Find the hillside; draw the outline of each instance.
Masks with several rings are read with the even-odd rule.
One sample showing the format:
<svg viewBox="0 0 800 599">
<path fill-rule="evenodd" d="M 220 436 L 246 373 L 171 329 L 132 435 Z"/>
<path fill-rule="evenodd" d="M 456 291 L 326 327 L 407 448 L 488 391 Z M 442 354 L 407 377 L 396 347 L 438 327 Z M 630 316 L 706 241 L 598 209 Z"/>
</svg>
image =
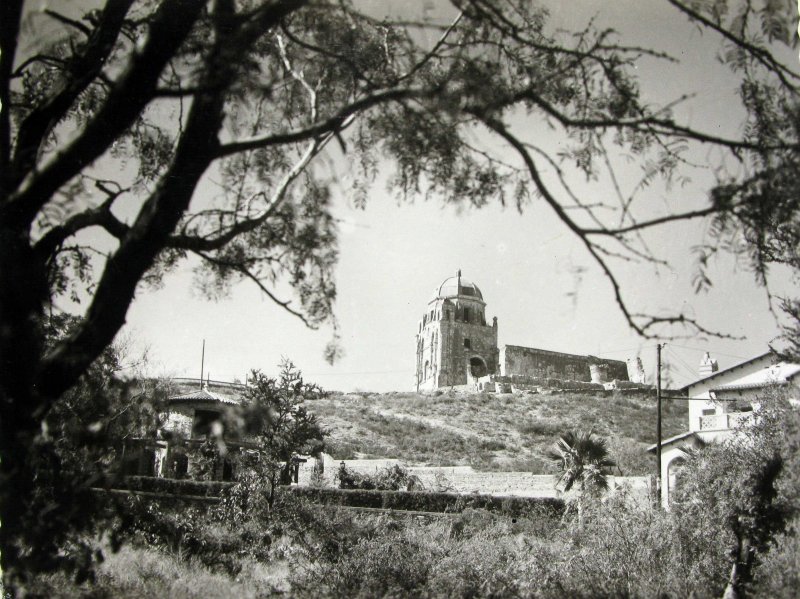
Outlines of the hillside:
<svg viewBox="0 0 800 599">
<path fill-rule="evenodd" d="M 524 470 L 540 473 L 551 472 L 545 453 L 562 432 L 571 428 L 590 429 L 608 440 L 612 457 L 625 475 L 649 474 L 655 472 L 655 457 L 645 452 L 646 447 L 656 441 L 656 414 L 655 399 L 651 397 L 612 395 L 608 396 L 575 393 L 543 394 L 505 394 L 450 392 L 431 395 L 408 393 L 373 394 L 369 393 L 333 394 L 327 399 L 310 402 L 308 406 L 329 430 L 328 451 L 337 459 L 368 458 L 398 458 L 410 464 L 443 465 L 469 465 L 482 470 Z M 662 413 L 664 439 L 687 429 L 687 403 L 682 401 L 665 401 Z"/>
</svg>

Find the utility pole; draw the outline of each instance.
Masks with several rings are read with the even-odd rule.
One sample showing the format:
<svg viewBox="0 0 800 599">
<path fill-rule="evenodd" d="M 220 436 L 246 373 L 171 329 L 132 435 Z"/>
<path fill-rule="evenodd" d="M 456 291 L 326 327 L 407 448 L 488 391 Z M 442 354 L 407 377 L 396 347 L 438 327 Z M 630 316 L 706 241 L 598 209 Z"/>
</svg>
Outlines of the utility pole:
<svg viewBox="0 0 800 599">
<path fill-rule="evenodd" d="M 202 345 L 201 364 L 201 369 L 200 384 L 201 390 L 203 386 L 204 372 L 204 356 L 205 344 L 205 340 L 203 339 Z"/>
<path fill-rule="evenodd" d="M 657 492 L 657 501 L 661 504 L 662 490 L 662 470 L 661 466 L 662 454 L 662 400 L 661 377 L 661 370 L 662 366 L 661 353 L 664 344 L 658 343 L 657 346 L 657 442 L 656 446 L 657 466 L 657 482 L 656 486 Z"/>
</svg>

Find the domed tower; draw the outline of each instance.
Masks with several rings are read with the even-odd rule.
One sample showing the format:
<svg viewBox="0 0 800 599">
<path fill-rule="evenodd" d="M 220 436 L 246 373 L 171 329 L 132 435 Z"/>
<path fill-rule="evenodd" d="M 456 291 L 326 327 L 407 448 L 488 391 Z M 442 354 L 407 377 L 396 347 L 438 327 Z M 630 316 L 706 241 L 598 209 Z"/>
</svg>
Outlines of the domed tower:
<svg viewBox="0 0 800 599">
<path fill-rule="evenodd" d="M 496 373 L 498 361 L 498 334 L 497 317 L 493 318 L 492 325 L 486 325 L 485 304 L 480 289 L 473 283 L 462 278 L 460 269 L 455 277 L 450 277 L 437 287 L 418 326 L 416 341 L 417 352 L 416 373 L 416 387 L 418 391 L 468 384 L 483 376 Z"/>
</svg>

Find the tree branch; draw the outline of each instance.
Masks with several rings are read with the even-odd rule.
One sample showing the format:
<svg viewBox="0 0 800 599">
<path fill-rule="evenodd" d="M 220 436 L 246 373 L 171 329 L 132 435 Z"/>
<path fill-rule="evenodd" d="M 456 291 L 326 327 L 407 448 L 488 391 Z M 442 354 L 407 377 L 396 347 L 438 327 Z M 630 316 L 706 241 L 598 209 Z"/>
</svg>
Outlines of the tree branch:
<svg viewBox="0 0 800 599">
<path fill-rule="evenodd" d="M 214 238 L 204 238 L 191 235 L 183 235 L 173 236 L 169 241 L 169 247 L 194 251 L 209 251 L 221 248 L 236 237 L 240 235 L 254 230 L 264 223 L 276 210 L 284 199 L 290 186 L 303 171 L 314 157 L 318 155 L 321 151 L 334 136 L 332 132 L 321 139 L 312 141 L 302 156 L 284 177 L 273 194 L 266 207 L 258 217 L 241 221 L 230 227 L 230 229 Z M 353 120 L 351 116 L 349 122 L 344 125 L 345 128 Z"/>
<path fill-rule="evenodd" d="M 88 366 L 112 340 L 124 323 L 127 311 L 140 280 L 167 244 L 169 237 L 188 207 L 200 178 L 218 153 L 218 135 L 223 123 L 226 92 L 237 75 L 237 70 L 231 68 L 262 33 L 303 3 L 289 0 L 269 4 L 259 13 L 257 20 L 238 26 L 234 25 L 232 2 L 222 1 L 215 4 L 216 35 L 201 78 L 201 86 L 218 86 L 219 92 L 198 95 L 193 101 L 183 134 L 175 151 L 172 163 L 160 180 L 156 189 L 142 207 L 136 219 L 115 253 L 108 260 L 83 323 L 75 333 L 55 347 L 42 361 L 42 367 L 37 377 L 37 387 L 45 397 L 56 397 L 71 386 Z M 169 40 L 150 38 L 149 42 L 162 46 L 175 43 L 176 23 L 162 21 L 155 31 Z M 160 63 L 163 67 L 173 53 L 167 51 Z M 155 89 L 157 73 L 146 89 Z M 177 4 L 169 2 L 161 5 L 159 11 Z M 182 24 L 182 31 L 188 32 L 191 25 Z M 199 11 L 204 2 L 194 8 Z"/>
<path fill-rule="evenodd" d="M 216 158 L 221 158 L 238 152 L 308 140 L 329 133 L 334 133 L 340 131 L 349 124 L 351 118 L 359 113 L 379 104 L 392 101 L 397 101 L 410 98 L 429 98 L 434 96 L 441 90 L 432 88 L 428 89 L 419 89 L 409 88 L 403 89 L 387 88 L 355 101 L 339 110 L 337 114 L 317 124 L 306 128 L 288 132 L 264 135 L 227 143 L 220 146 Z"/>
<path fill-rule="evenodd" d="M 40 239 L 34 245 L 34 252 L 43 261 L 52 256 L 66 239 L 85 228 L 93 226 L 100 226 L 116 238 L 121 239 L 127 234 L 129 227 L 120 221 L 112 214 L 111 209 L 113 202 L 128 189 L 110 190 L 100 181 L 96 181 L 96 187 L 107 194 L 108 198 L 98 206 L 74 215 L 68 219 L 62 224 L 51 229 Z"/>
<path fill-rule="evenodd" d="M 653 334 L 649 330 L 660 324 L 681 324 L 692 327 L 698 332 L 724 338 L 729 336 L 721 333 L 709 331 L 701 326 L 694 320 L 682 314 L 672 317 L 655 317 L 631 313 L 622 295 L 620 286 L 614 274 L 600 255 L 597 248 L 588 238 L 586 232 L 572 220 L 561 205 L 552 195 L 542 179 L 534 162 L 523 143 L 510 133 L 502 122 L 490 117 L 476 115 L 488 128 L 496 133 L 515 149 L 525 164 L 532 179 L 547 203 L 555 212 L 559 218 L 581 241 L 611 283 L 616 303 L 623 314 L 630 327 L 641 336 L 648 339 L 658 337 L 658 333 Z M 645 324 L 639 324 L 637 318 L 647 318 Z"/>
<path fill-rule="evenodd" d="M 60 87 L 45 100 L 28 113 L 20 125 L 16 140 L 9 181 L 12 186 L 17 186 L 32 169 L 48 131 L 66 115 L 74 102 L 98 75 L 114 47 L 126 16 L 134 0 L 108 0 L 96 27 L 90 36 L 82 52 L 72 57 L 62 74 L 65 79 Z"/>
<path fill-rule="evenodd" d="M 710 206 L 702 209 L 669 215 L 637 223 L 625 227 L 586 229 L 581 229 L 585 235 L 596 235 L 615 236 L 626 233 L 640 230 L 654 226 L 676 221 L 687 220 L 695 218 L 707 216 L 719 212 L 721 208 L 714 206 Z"/>
<path fill-rule="evenodd" d="M 17 43 L 22 12 L 23 0 L 6 0 L 0 4 L 0 56 L 0 201 L 4 201 L 10 189 L 8 182 L 11 146 L 11 110 L 10 93 L 11 75 L 16 55 Z"/>
<path fill-rule="evenodd" d="M 91 37 L 92 32 L 89 28 L 79 21 L 67 17 L 58 12 L 51 9 L 46 9 L 42 12 L 52 18 L 66 25 L 74 28 L 78 30 L 88 37 Z"/>
<path fill-rule="evenodd" d="M 781 150 L 797 150 L 800 144 L 783 142 L 766 146 L 762 143 L 724 138 L 698 131 L 689 127 L 679 125 L 671 120 L 659 118 L 652 116 L 644 116 L 635 119 L 601 118 L 575 118 L 567 115 L 557 109 L 538 94 L 531 87 L 517 93 L 512 96 L 497 103 L 497 108 L 511 106 L 524 100 L 528 100 L 540 108 L 547 114 L 556 119 L 564 128 L 593 129 L 623 128 L 631 129 L 651 134 L 655 136 L 662 135 L 688 138 L 697 141 L 725 147 L 732 150 L 747 150 L 758 152 Z"/>
<path fill-rule="evenodd" d="M 283 301 L 279 299 L 263 284 L 259 278 L 248 269 L 244 265 L 220 259 L 210 255 L 202 251 L 193 250 L 194 253 L 210 263 L 219 266 L 232 269 L 254 282 L 259 288 L 264 293 L 276 304 L 294 316 L 298 318 L 309 328 L 315 328 L 302 313 L 290 308 L 291 300 Z"/>
<path fill-rule="evenodd" d="M 774 72 L 784 86 L 796 94 L 798 88 L 786 79 L 786 74 L 796 80 L 800 79 L 800 74 L 796 73 L 777 60 L 768 50 L 754 45 L 748 42 L 742 37 L 735 35 L 723 27 L 717 24 L 678 0 L 666 0 L 671 4 L 690 18 L 702 24 L 746 51 L 770 71 Z"/>
<path fill-rule="evenodd" d="M 147 41 L 142 49 L 133 55 L 129 67 L 97 113 L 87 124 L 80 135 L 42 169 L 29 177 L 27 181 L 1 210 L 0 217 L 23 227 L 29 226 L 38 211 L 60 187 L 106 151 L 111 144 L 135 121 L 152 98 L 162 70 L 188 34 L 205 4 L 204 0 L 188 0 L 184 2 L 167 2 L 160 5 L 149 26 Z M 132 0 L 114 0 L 118 3 L 128 3 Z"/>
</svg>

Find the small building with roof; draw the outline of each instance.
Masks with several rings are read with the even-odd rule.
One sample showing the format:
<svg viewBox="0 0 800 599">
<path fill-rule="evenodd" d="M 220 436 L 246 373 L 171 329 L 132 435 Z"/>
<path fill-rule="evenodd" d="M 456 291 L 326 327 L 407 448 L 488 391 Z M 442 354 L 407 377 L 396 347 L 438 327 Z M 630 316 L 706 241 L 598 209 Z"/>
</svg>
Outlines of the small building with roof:
<svg viewBox="0 0 800 599">
<path fill-rule="evenodd" d="M 200 459 L 200 448 L 210 440 L 221 439 L 225 441 L 226 455 L 222 456 L 212 464 L 206 466 L 209 470 L 208 477 L 215 480 L 235 480 L 236 461 L 235 456 L 253 444 L 225 432 L 224 427 L 226 410 L 241 404 L 246 385 L 237 383 L 192 379 L 172 379 L 176 391 L 167 398 L 166 412 L 162 416 L 162 425 L 158 433 L 160 443 L 155 453 L 156 475 L 177 478 L 189 477 L 197 464 L 192 462 Z"/>
<path fill-rule="evenodd" d="M 703 356 L 698 372 L 701 377 L 678 391 L 689 396 L 688 431 L 662 441 L 660 470 L 662 482 L 661 497 L 662 505 L 668 507 L 671 495 L 677 487 L 679 470 L 687 455 L 687 451 L 714 442 L 721 442 L 731 437 L 738 430 L 752 422 L 764 401 L 777 389 L 783 389 L 782 395 L 795 405 L 800 399 L 800 365 L 782 360 L 773 352 L 769 351 L 721 370 L 707 351 Z M 647 450 L 653 453 L 657 452 L 657 445 L 652 445 Z"/>
<path fill-rule="evenodd" d="M 580 382 L 594 382 L 599 386 L 609 380 L 629 381 L 627 362 L 514 345 L 498 346 L 498 319 L 494 316 L 489 324 L 486 315 L 486 302 L 478 285 L 462 277 L 460 269 L 455 276 L 447 278 L 436 288 L 419 323 L 416 338 L 416 363 L 415 386 L 417 391 L 427 391 L 445 387 L 470 385 L 483 388 L 495 388 L 496 381 L 513 381 L 520 385 L 539 379 L 555 379 Z"/>
</svg>

